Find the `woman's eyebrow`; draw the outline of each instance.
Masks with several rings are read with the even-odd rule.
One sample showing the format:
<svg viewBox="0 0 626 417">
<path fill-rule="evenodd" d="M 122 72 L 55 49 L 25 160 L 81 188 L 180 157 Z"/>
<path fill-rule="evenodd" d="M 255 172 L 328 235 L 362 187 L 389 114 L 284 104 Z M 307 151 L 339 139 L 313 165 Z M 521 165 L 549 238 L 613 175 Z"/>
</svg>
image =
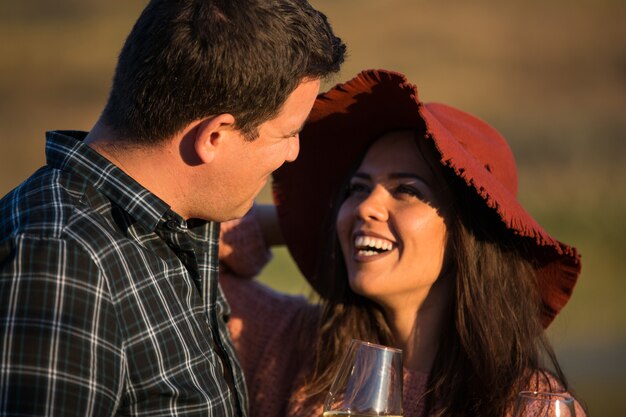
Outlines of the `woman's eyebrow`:
<svg viewBox="0 0 626 417">
<path fill-rule="evenodd" d="M 388 178 L 393 179 L 407 179 L 405 178 L 415 179 L 422 182 L 426 182 L 426 179 L 419 175 L 414 173 L 402 172 L 394 172 L 387 175 Z M 372 175 L 362 172 L 356 172 L 353 176 L 353 178 L 359 178 L 365 180 L 372 180 Z"/>
<path fill-rule="evenodd" d="M 398 173 L 390 173 L 388 177 L 392 179 L 399 179 L 410 178 L 425 182 L 424 178 L 414 173 L 396 172 Z"/>
<path fill-rule="evenodd" d="M 411 179 L 416 181 L 429 187 L 432 187 L 433 182 L 433 178 L 429 177 L 425 177 L 425 176 L 414 173 L 408 173 L 401 172 L 397 173 L 393 173 L 389 175 L 390 179 L 403 180 Z"/>
<path fill-rule="evenodd" d="M 359 179 L 371 181 L 372 178 L 371 175 L 364 173 L 360 172 L 356 172 L 352 177 L 353 178 L 359 178 Z"/>
</svg>

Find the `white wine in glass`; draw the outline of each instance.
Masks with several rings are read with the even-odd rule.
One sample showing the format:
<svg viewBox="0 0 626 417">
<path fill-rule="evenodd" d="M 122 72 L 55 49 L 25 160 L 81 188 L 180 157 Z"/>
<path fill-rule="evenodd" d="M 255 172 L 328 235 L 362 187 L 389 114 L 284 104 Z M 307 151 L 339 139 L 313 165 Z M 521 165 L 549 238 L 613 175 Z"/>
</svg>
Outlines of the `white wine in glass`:
<svg viewBox="0 0 626 417">
<path fill-rule="evenodd" d="M 378 416 L 401 417 L 403 412 L 402 405 L 402 382 L 403 378 L 402 357 L 402 350 L 357 340 L 352 340 L 343 358 L 341 366 L 331 386 L 324 405 L 324 417 L 337 416 L 370 417 Z"/>
<path fill-rule="evenodd" d="M 513 417 L 575 417 L 575 408 L 574 399 L 570 396 L 565 394 L 545 392 L 527 391 L 521 391 L 518 395 Z"/>
</svg>

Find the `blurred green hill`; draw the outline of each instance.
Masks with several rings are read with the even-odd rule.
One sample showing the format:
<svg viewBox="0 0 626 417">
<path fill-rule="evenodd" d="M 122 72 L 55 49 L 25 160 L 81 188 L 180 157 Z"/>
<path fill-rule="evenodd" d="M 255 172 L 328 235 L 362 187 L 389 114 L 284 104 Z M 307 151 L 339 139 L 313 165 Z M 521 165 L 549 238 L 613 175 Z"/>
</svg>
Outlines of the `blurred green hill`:
<svg viewBox="0 0 626 417">
<path fill-rule="evenodd" d="M 384 68 L 403 72 L 418 86 L 422 100 L 448 103 L 478 115 L 498 128 L 512 145 L 520 173 L 520 200 L 548 231 L 579 248 L 583 256 L 583 274 L 569 304 L 551 327 L 551 336 L 575 390 L 589 406 L 592 416 L 607 417 L 625 414 L 620 401 L 626 386 L 626 267 L 626 24 L 626 4 L 623 0 L 479 1 L 422 2 L 413 0 L 313 0 L 313 4 L 327 14 L 336 31 L 348 43 L 349 57 L 340 74 L 328 84 L 344 81 L 366 68 Z M 5 194 L 44 163 L 44 131 L 56 129 L 90 129 L 106 100 L 116 58 L 125 37 L 146 1 L 112 0 L 103 3 L 93 0 L 25 0 L 0 3 L 0 180 L 0 196 Z M 277 250 L 274 261 L 260 279 L 290 293 L 308 291 L 285 250 Z M 258 200 L 269 201 L 267 189 Z"/>
</svg>

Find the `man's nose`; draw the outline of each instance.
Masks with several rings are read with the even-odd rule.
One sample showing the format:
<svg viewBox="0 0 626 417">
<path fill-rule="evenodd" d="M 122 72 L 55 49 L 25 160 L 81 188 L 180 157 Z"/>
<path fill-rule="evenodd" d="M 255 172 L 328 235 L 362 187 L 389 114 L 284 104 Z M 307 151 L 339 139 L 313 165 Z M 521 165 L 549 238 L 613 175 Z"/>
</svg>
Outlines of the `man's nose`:
<svg viewBox="0 0 626 417">
<path fill-rule="evenodd" d="M 289 147 L 288 152 L 286 158 L 285 157 L 286 162 L 291 162 L 295 161 L 299 153 L 300 145 L 299 135 L 297 135 L 293 138 L 289 138 Z"/>
</svg>

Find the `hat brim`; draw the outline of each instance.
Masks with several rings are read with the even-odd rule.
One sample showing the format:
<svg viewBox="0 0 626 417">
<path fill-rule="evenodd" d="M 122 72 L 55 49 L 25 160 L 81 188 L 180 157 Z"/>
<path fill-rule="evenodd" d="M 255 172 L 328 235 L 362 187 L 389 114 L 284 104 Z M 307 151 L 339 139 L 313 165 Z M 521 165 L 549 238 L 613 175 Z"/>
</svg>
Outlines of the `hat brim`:
<svg viewBox="0 0 626 417">
<path fill-rule="evenodd" d="M 326 241 L 323 229 L 345 178 L 353 167 L 357 158 L 381 135 L 391 130 L 424 128 L 441 156 L 441 164 L 449 167 L 480 195 L 486 206 L 497 213 L 502 222 L 519 237 L 531 239 L 535 254 L 540 290 L 544 304 L 543 323 L 546 328 L 569 299 L 581 269 L 580 257 L 575 248 L 560 242 L 548 234 L 519 203 L 515 195 L 517 178 L 514 165 L 505 168 L 511 171 L 498 174 L 511 177 L 509 183 L 515 183 L 513 192 L 485 167 L 475 155 L 483 151 L 480 146 L 488 147 L 490 143 L 476 145 L 476 136 L 488 127 L 491 134 L 490 140 L 504 140 L 493 128 L 471 115 L 446 105 L 420 102 L 416 87 L 408 82 L 404 75 L 386 70 L 367 70 L 350 81 L 338 85 L 318 97 L 306 125 L 300 135 L 300 155 L 296 161 L 284 165 L 273 174 L 273 193 L 282 232 L 289 251 L 304 276 L 317 291 L 321 288 L 315 277 L 317 260 Z M 468 153 L 466 143 L 472 143 L 474 148 Z"/>
</svg>

